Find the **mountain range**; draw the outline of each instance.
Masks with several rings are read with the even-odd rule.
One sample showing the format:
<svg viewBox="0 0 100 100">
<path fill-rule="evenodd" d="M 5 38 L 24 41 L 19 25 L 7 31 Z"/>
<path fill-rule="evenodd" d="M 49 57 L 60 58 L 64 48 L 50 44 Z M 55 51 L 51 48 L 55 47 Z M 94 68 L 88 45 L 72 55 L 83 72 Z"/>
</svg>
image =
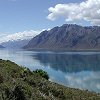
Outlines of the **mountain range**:
<svg viewBox="0 0 100 100">
<path fill-rule="evenodd" d="M 35 49 L 38 50 L 42 49 L 45 50 L 45 49 L 48 50 L 100 50 L 100 27 L 98 26 L 81 26 L 74 24 L 63 24 L 65 25 L 55 27 L 48 31 L 49 30 L 46 30 L 42 32 L 38 35 L 30 40 L 28 44 L 22 48 L 26 49 L 35 50 Z"/>
<path fill-rule="evenodd" d="M 5 47 L 11 49 L 9 48 L 14 49 L 19 49 L 26 45 L 27 45 L 30 40 L 31 39 L 26 39 L 22 40 L 18 39 L 20 40 L 9 41 L 1 43 L 1 45 Z"/>
<path fill-rule="evenodd" d="M 27 44 L 28 44 L 29 41 L 43 30 L 39 30 L 33 31 L 35 30 L 30 30 L 28 31 L 18 32 L 11 34 L 13 33 L 2 35 L 0 37 L 0 44 L 6 48 L 17 49 L 21 48 Z"/>
</svg>

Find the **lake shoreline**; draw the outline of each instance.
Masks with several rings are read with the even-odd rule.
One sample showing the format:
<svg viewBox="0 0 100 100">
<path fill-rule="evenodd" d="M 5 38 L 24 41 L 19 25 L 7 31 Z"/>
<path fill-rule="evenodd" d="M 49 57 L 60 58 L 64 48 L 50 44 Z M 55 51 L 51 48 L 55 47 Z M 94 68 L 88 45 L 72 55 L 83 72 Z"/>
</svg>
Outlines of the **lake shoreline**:
<svg viewBox="0 0 100 100">
<path fill-rule="evenodd" d="M 70 87 L 84 89 L 84 90 L 87 89 L 90 91 L 94 91 L 98 93 L 99 92 L 100 94 L 100 90 L 98 86 L 100 82 L 100 76 L 99 78 L 100 72 L 100 53 L 98 52 L 61 52 L 39 51 L 32 51 L 14 50 L 8 49 L 10 50 L 3 49 L 5 50 L 0 50 L 0 57 L 1 59 L 10 60 L 17 63 L 19 65 L 28 67 L 32 72 L 32 70 L 41 69 L 45 71 L 49 74 L 51 80 L 54 82 L 65 85 L 65 86 Z"/>
<path fill-rule="evenodd" d="M 39 52 L 44 51 L 59 52 L 100 52 L 100 49 L 92 49 L 94 50 L 90 49 L 85 49 L 87 50 L 81 49 L 44 49 L 40 48 L 36 49 L 31 48 L 33 49 L 29 48 L 31 49 L 23 49 L 21 50 L 34 51 L 41 51 Z"/>
<path fill-rule="evenodd" d="M 7 99 L 8 97 L 6 95 L 6 91 L 5 94 L 4 94 L 5 83 L 7 87 L 7 90 L 12 91 L 11 93 L 10 91 L 8 95 L 9 95 L 10 97 L 13 92 L 14 91 L 16 91 L 16 88 L 21 88 L 19 89 L 23 88 L 23 91 L 20 90 L 20 92 L 23 94 L 19 94 L 16 96 L 21 95 L 22 95 L 23 98 L 26 98 L 26 100 L 30 100 L 30 98 L 38 99 L 43 98 L 51 98 L 51 96 L 54 98 L 52 99 L 59 99 L 63 100 L 67 99 L 72 100 L 73 97 L 75 99 L 73 100 L 77 100 L 81 98 L 81 100 L 84 98 L 84 100 L 90 100 L 94 98 L 94 99 L 98 100 L 100 99 L 100 95 L 99 93 L 91 92 L 87 90 L 83 90 L 77 89 L 66 87 L 62 85 L 56 84 L 58 83 L 51 82 L 45 79 L 39 75 L 35 73 L 30 71 L 30 70 L 25 68 L 25 71 L 24 68 L 19 66 L 13 62 L 12 62 L 8 60 L 4 60 L 0 59 L 0 70 L 2 70 L 2 72 L 0 72 L 0 88 L 1 86 L 0 90 L 2 88 L 1 92 L 0 92 L 1 93 L 3 93 L 1 96 L 1 94 L 0 95 L 1 99 L 3 94 L 3 96 Z M 31 95 L 29 95 L 29 90 L 30 92 Z M 13 97 L 12 95 L 11 99 Z M 34 92 L 34 96 L 33 94 Z M 53 94 L 51 95 L 49 94 Z M 10 78 L 7 78 L 8 77 Z"/>
</svg>

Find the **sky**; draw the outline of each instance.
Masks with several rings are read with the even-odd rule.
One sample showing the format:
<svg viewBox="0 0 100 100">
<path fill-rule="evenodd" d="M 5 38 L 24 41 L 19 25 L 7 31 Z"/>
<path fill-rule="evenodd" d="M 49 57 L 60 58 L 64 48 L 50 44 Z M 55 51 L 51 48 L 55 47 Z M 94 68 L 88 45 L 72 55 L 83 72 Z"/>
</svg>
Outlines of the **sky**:
<svg viewBox="0 0 100 100">
<path fill-rule="evenodd" d="M 0 39 L 1 42 L 4 39 L 9 40 L 8 37 L 15 34 L 17 37 L 17 38 L 22 36 L 22 33 L 24 37 L 27 33 L 28 37 L 33 35 L 36 34 L 36 30 L 38 35 L 42 30 L 46 29 L 50 29 L 56 26 L 60 26 L 64 24 L 70 23 L 72 24 L 87 25 L 85 26 L 92 25 L 100 25 L 100 0 L 0 0 L 0 36 L 2 39 L 2 40 Z M 18 37 L 17 35 L 16 34 L 18 34 Z"/>
</svg>

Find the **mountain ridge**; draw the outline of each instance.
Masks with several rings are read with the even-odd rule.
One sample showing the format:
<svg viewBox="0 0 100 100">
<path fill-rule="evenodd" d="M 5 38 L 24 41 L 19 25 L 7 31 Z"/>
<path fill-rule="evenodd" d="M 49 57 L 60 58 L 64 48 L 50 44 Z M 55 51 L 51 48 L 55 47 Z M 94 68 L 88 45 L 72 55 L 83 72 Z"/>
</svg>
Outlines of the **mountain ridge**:
<svg viewBox="0 0 100 100">
<path fill-rule="evenodd" d="M 23 46 L 27 45 L 30 40 L 31 39 L 27 39 L 21 40 L 20 39 L 18 40 L 14 41 L 16 40 L 12 41 L 2 42 L 1 45 L 7 48 L 18 49 L 22 48 Z"/>
<path fill-rule="evenodd" d="M 48 31 L 46 30 L 40 33 L 40 34 L 35 37 L 31 39 L 27 45 L 22 48 L 26 49 L 31 49 L 42 50 L 40 49 L 48 50 L 46 49 L 51 50 L 99 50 L 100 48 L 100 27 L 98 26 L 81 26 L 74 24 L 65 24 L 61 26 L 59 26 L 61 27 L 57 26 Z"/>
</svg>

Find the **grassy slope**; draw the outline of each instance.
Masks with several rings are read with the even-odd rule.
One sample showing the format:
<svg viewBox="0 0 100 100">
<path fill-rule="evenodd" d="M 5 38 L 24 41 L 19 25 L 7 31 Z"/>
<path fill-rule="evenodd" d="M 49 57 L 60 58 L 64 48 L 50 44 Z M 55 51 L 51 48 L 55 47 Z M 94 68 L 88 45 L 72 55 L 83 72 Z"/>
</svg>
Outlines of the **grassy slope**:
<svg viewBox="0 0 100 100">
<path fill-rule="evenodd" d="M 7 60 L 8 61 L 0 60 L 0 100 L 100 100 L 100 94 L 98 94 L 83 90 L 68 88 L 61 85 L 59 85 L 55 83 L 53 83 L 43 78 L 38 74 L 34 73 L 36 72 L 31 72 L 30 70 L 26 70 L 25 72 L 25 68 L 21 67 L 16 64 L 12 62 Z"/>
</svg>

